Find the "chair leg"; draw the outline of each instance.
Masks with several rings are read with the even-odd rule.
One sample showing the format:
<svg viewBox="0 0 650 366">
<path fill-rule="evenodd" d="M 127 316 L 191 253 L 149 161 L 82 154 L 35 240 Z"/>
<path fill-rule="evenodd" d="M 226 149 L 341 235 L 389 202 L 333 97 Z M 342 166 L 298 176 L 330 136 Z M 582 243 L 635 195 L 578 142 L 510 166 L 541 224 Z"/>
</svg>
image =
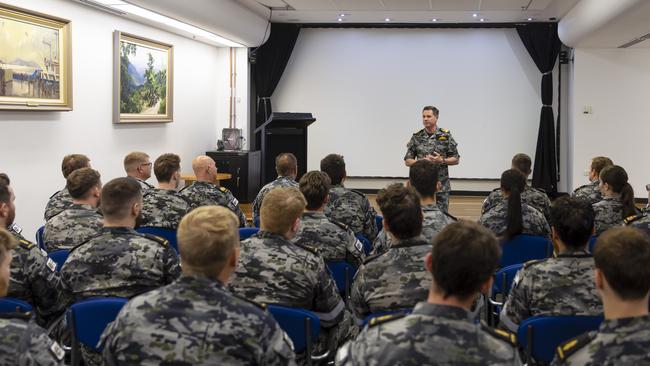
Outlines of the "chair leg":
<svg viewBox="0 0 650 366">
<path fill-rule="evenodd" d="M 305 349 L 306 355 L 307 365 L 312 366 L 312 355 L 313 351 L 311 335 L 312 335 L 311 326 L 311 322 L 309 318 L 305 318 L 305 331 L 306 351 Z"/>
</svg>

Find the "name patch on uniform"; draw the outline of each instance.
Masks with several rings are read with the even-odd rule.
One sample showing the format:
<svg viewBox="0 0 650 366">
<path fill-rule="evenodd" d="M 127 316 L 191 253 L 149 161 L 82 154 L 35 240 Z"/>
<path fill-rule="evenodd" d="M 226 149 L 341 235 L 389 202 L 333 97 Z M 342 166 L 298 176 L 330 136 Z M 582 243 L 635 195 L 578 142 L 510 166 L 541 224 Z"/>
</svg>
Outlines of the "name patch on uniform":
<svg viewBox="0 0 650 366">
<path fill-rule="evenodd" d="M 64 359 L 65 355 L 65 351 L 59 345 L 57 342 L 53 342 L 53 344 L 49 347 L 50 351 L 55 357 L 58 361 L 62 361 Z"/>
<path fill-rule="evenodd" d="M 47 267 L 52 271 L 56 271 L 57 266 L 56 262 L 55 262 L 50 258 L 48 258 L 46 262 Z"/>
<path fill-rule="evenodd" d="M 357 238 L 354 245 L 356 249 L 360 252 L 364 251 L 363 250 L 363 245 Z"/>
</svg>

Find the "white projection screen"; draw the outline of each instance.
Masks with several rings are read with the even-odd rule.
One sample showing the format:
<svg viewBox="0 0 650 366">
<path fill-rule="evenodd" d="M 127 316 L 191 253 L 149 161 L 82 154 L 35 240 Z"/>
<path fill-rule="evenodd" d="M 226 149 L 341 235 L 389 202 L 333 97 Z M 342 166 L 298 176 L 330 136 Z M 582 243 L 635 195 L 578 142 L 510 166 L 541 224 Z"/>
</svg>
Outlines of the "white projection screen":
<svg viewBox="0 0 650 366">
<path fill-rule="evenodd" d="M 449 29 L 303 28 L 286 69 L 272 99 L 274 112 L 311 112 L 317 120 L 309 129 L 308 169 L 318 169 L 321 157 L 334 152 L 344 155 L 349 176 L 364 177 L 406 177 L 409 173 L 403 162 L 407 142 L 412 134 L 422 128 L 421 110 L 424 105 L 434 105 L 440 109 L 438 126 L 449 129 L 458 143 L 461 157 L 460 165 L 449 168 L 452 178 L 499 178 L 502 171 L 509 168 L 511 156 L 522 151 L 534 158 L 541 103 L 539 91 L 542 77 L 513 28 L 473 29 Z"/>
</svg>

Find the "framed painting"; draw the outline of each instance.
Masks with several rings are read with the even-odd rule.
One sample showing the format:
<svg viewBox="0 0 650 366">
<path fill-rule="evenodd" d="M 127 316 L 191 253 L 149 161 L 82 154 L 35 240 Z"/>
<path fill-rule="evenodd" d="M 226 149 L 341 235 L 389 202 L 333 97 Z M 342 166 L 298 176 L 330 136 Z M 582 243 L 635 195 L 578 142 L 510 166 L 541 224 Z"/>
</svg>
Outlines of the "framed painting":
<svg viewBox="0 0 650 366">
<path fill-rule="evenodd" d="M 71 21 L 3 4 L 0 4 L 0 110 L 52 110 L 67 111 L 72 110 Z"/>
<path fill-rule="evenodd" d="M 173 122 L 173 46 L 141 37 L 121 32 L 115 30 L 114 42 L 114 123 L 167 122 Z"/>
</svg>

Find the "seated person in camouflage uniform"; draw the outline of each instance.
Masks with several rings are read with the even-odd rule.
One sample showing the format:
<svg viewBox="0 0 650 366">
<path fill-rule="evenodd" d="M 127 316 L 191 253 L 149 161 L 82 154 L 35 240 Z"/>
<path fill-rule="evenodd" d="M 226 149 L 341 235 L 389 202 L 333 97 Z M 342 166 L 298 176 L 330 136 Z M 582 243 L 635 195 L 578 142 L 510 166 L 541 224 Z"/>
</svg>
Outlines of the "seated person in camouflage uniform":
<svg viewBox="0 0 650 366">
<path fill-rule="evenodd" d="M 181 219 L 190 209 L 190 205 L 185 196 L 181 195 L 177 190 L 179 186 L 181 178 L 180 171 L 180 156 L 173 154 L 163 154 L 157 158 L 154 164 L 154 173 L 159 183 L 157 188 L 150 189 L 144 192 L 142 214 L 142 219 L 140 226 L 164 228 L 169 229 L 176 230 Z"/>
<path fill-rule="evenodd" d="M 521 201 L 541 212 L 543 214 L 547 221 L 550 221 L 550 208 L 551 204 L 549 199 L 544 191 L 530 186 L 526 183 L 523 190 L 521 193 Z M 529 177 L 532 172 L 531 168 L 532 164 L 531 158 L 527 155 L 522 153 L 518 153 L 512 158 L 511 169 L 516 169 L 525 175 L 526 179 Z M 482 214 L 497 206 L 500 203 L 506 201 L 506 199 L 501 193 L 501 188 L 497 188 L 491 192 L 483 203 L 482 210 Z"/>
<path fill-rule="evenodd" d="M 436 365 L 519 365 L 520 361 L 515 345 L 515 335 L 506 331 L 492 329 L 483 324 L 476 324 L 471 317 L 470 308 L 481 293 L 486 293 L 492 285 L 494 271 L 498 268 L 501 253 L 498 241 L 491 232 L 473 222 L 461 221 L 447 226 L 434 238 L 432 250 L 427 255 L 423 264 L 432 275 L 433 280 L 428 286 L 428 297 L 418 303 L 411 315 L 397 314 L 372 319 L 355 340 L 340 348 L 336 358 L 336 365 L 400 365 L 405 366 Z"/>
<path fill-rule="evenodd" d="M 45 208 L 44 218 L 46 221 L 58 214 L 68 207 L 72 205 L 72 198 L 69 194 L 66 188 L 63 189 L 58 191 L 51 196 Z M 68 176 L 74 171 L 81 168 L 91 167 L 89 158 L 87 156 L 80 154 L 73 154 L 64 156 L 62 163 L 62 174 L 67 181 Z"/>
<path fill-rule="evenodd" d="M 413 187 L 417 191 L 421 198 L 421 204 L 423 213 L 422 236 L 430 243 L 433 237 L 447 225 L 458 220 L 451 215 L 439 209 L 436 203 L 436 195 L 441 185 L 438 179 L 439 175 L 437 165 L 430 161 L 422 159 L 417 161 L 410 166 L 409 171 L 409 180 L 406 185 Z M 391 244 L 387 234 L 384 230 L 381 230 L 373 244 L 373 254 L 382 253 L 390 249 Z"/>
<path fill-rule="evenodd" d="M 252 209 L 253 223 L 259 224 L 260 209 L 264 197 L 271 189 L 279 187 L 298 187 L 298 183 L 295 181 L 297 174 L 297 170 L 298 170 L 296 157 L 291 153 L 282 153 L 277 156 L 275 160 L 275 166 L 278 177 L 273 181 L 265 185 L 258 193 L 253 203 Z"/>
<path fill-rule="evenodd" d="M 501 194 L 505 198 L 493 208 L 482 214 L 479 219 L 478 223 L 490 229 L 498 236 L 504 239 L 508 240 L 517 235 L 524 234 L 539 236 L 549 237 L 550 233 L 550 228 L 548 223 L 543 214 L 536 209 L 522 201 L 521 194 L 525 188 L 525 176 L 519 170 L 511 169 L 504 172 L 501 177 Z"/>
<path fill-rule="evenodd" d="M 602 170 L 607 167 L 613 165 L 611 158 L 599 156 L 592 159 L 589 170 L 588 176 L 590 183 L 579 187 L 573 191 L 572 196 L 575 197 L 580 197 L 586 199 L 592 204 L 599 202 L 603 197 L 599 186 L 600 184 L 599 177 Z"/>
<path fill-rule="evenodd" d="M 423 216 L 419 196 L 413 188 L 405 187 L 401 184 L 393 184 L 380 191 L 377 196 L 377 202 L 383 215 L 384 228 L 392 239 L 391 249 L 385 253 L 369 257 L 359 269 L 353 283 L 351 295 L 351 306 L 353 310 L 358 324 L 369 314 L 402 309 L 412 309 L 418 302 L 426 300 L 427 290 L 430 286 L 431 276 L 423 266 L 423 261 L 426 255 L 430 250 L 430 243 L 421 236 Z"/>
<path fill-rule="evenodd" d="M 0 365 L 46 365 L 50 366 L 62 365 L 65 353 L 59 345 L 48 337 L 45 331 L 30 320 L 30 313 L 17 313 L 0 313 Z M 0 298 L 6 297 L 9 288 L 10 278 L 10 264 L 12 260 L 12 250 L 18 244 L 16 239 L 4 229 L 0 227 Z"/>
<path fill-rule="evenodd" d="M 515 333 L 520 323 L 527 318 L 538 315 L 555 316 L 571 315 L 588 316 L 602 314 L 602 306 L 593 282 L 594 272 L 593 259 L 587 251 L 587 244 L 593 232 L 595 214 L 591 205 L 586 199 L 562 197 L 556 200 L 551 208 L 552 226 L 552 238 L 558 252 L 557 257 L 527 262 L 515 277 L 513 286 L 500 315 L 501 325 Z"/>
<path fill-rule="evenodd" d="M 135 179 L 140 185 L 143 193 L 155 187 L 145 181 L 151 177 L 152 165 L 149 155 L 143 152 L 131 152 L 125 156 L 123 164 L 128 177 Z"/>
<path fill-rule="evenodd" d="M 73 204 L 57 215 L 47 221 L 43 235 L 45 249 L 49 252 L 61 249 L 70 249 L 77 245 L 82 243 L 97 235 L 103 226 L 102 216 L 98 211 L 101 189 L 100 173 L 90 168 L 82 168 L 73 172 L 68 176 L 66 188 L 73 200 Z"/>
<path fill-rule="evenodd" d="M 325 261 L 346 261 L 356 268 L 360 265 L 365 257 L 362 244 L 345 224 L 335 221 L 324 214 L 323 210 L 329 198 L 330 180 L 326 173 L 318 171 L 311 171 L 302 176 L 299 183 L 300 190 L 307 202 L 305 211 L 302 216 L 299 230 L 292 241 L 302 246 L 318 249 Z"/>
<path fill-rule="evenodd" d="M 638 229 L 626 227 L 610 229 L 599 238 L 599 243 L 594 250 L 595 274 L 595 285 L 602 299 L 605 319 L 601 324 L 598 331 L 590 332 L 566 342 L 558 347 L 554 363 L 564 365 L 650 365 L 650 316 L 648 312 L 648 304 L 650 285 L 650 238 Z"/>
<path fill-rule="evenodd" d="M 181 194 L 186 197 L 190 204 L 192 209 L 206 205 L 219 205 L 227 208 L 237 215 L 240 221 L 240 227 L 246 227 L 246 219 L 239 205 L 239 202 L 229 190 L 223 187 L 218 186 L 216 165 L 213 159 L 207 156 L 198 156 L 192 162 L 192 168 L 196 177 L 196 181 L 192 184 L 182 189 Z"/>
<path fill-rule="evenodd" d="M 629 216 L 624 220 L 626 225 L 635 227 L 640 229 L 644 231 L 650 235 L 650 184 L 646 184 L 646 188 L 648 192 L 648 203 L 641 213 L 636 215 Z"/>
<path fill-rule="evenodd" d="M 345 188 L 343 184 L 347 175 L 343 156 L 335 154 L 330 154 L 320 161 L 320 170 L 324 172 L 330 177 L 332 186 L 329 194 L 330 196 L 329 201 L 325 209 L 325 214 L 337 221 L 344 223 L 349 226 L 356 235 L 362 235 L 373 242 L 378 232 L 376 225 L 376 212 L 365 195 L 358 191 Z"/>
<path fill-rule="evenodd" d="M 603 199 L 593 205 L 596 214 L 595 229 L 595 235 L 599 235 L 611 227 L 624 225 L 624 219 L 638 213 L 634 202 L 634 194 L 632 186 L 628 182 L 628 176 L 625 170 L 621 166 L 613 165 L 602 169 L 600 176 L 600 187 L 603 194 Z"/>
<path fill-rule="evenodd" d="M 239 250 L 238 218 L 228 209 L 218 206 L 203 206 L 193 211 L 183 218 L 178 229 L 179 248 L 182 260 L 182 277 L 171 284 L 136 297 L 127 303 L 115 321 L 104 332 L 101 342 L 104 346 L 103 357 L 107 365 L 158 365 L 162 364 L 205 365 L 247 364 L 256 365 L 295 365 L 291 343 L 272 316 L 260 306 L 231 295 L 225 286 L 237 266 Z"/>
<path fill-rule="evenodd" d="M 320 318 L 322 330 L 318 345 L 319 350 L 324 350 L 328 344 L 332 352 L 344 340 L 350 329 L 350 315 L 345 310 L 345 305 L 327 268 L 318 250 L 291 242 L 300 226 L 300 218 L 306 205 L 306 201 L 298 189 L 293 187 L 282 187 L 270 191 L 264 199 L 261 209 L 261 228 L 259 232 L 241 243 L 241 255 L 238 266 L 229 286 L 233 293 L 254 302 L 264 304 L 277 304 L 294 308 L 301 308 L 312 311 Z"/>
</svg>

